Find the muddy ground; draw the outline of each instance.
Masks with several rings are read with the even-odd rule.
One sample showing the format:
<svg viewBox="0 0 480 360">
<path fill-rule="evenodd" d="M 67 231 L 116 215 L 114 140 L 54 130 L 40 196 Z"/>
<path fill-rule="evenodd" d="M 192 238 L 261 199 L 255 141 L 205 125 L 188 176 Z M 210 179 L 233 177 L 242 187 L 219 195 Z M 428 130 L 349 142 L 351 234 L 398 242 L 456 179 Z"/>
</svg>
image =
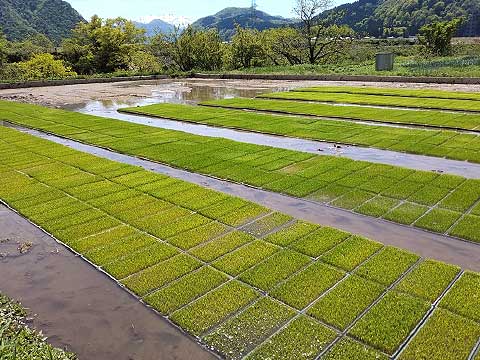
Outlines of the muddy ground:
<svg viewBox="0 0 480 360">
<path fill-rule="evenodd" d="M 404 83 L 319 81 L 282 81 L 260 80 L 212 80 L 190 79 L 173 79 L 171 80 L 157 80 L 111 83 L 85 84 L 4 90 L 0 90 L 0 99 L 26 102 L 55 107 L 62 107 L 83 104 L 93 101 L 132 102 L 137 101 L 141 98 L 158 97 L 164 98 L 170 96 L 175 99 L 179 98 L 189 101 L 207 100 L 213 97 L 223 97 L 236 96 L 251 97 L 270 90 L 286 90 L 298 87 L 321 86 L 362 86 L 419 89 L 439 89 L 457 91 L 480 92 L 480 85 L 468 85 Z"/>
</svg>

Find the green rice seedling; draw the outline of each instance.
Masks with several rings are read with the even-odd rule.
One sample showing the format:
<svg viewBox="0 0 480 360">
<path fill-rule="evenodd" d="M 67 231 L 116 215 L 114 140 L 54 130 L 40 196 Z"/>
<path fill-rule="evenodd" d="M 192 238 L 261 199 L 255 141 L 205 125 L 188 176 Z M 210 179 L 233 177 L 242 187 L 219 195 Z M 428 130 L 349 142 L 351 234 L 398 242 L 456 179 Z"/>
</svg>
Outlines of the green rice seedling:
<svg viewBox="0 0 480 360">
<path fill-rule="evenodd" d="M 395 208 L 382 217 L 385 219 L 402 224 L 410 225 L 423 215 L 428 209 L 426 206 L 419 205 L 411 203 L 406 202 Z"/>
<path fill-rule="evenodd" d="M 472 215 L 465 215 L 452 229 L 449 234 L 455 236 L 475 242 L 480 243 L 480 216 Z"/>
<path fill-rule="evenodd" d="M 75 197 L 81 200 L 89 200 L 98 197 L 107 195 L 115 192 L 119 192 L 128 189 L 125 187 L 106 180 L 97 182 L 91 183 L 72 188 L 65 189 L 66 192 Z"/>
<path fill-rule="evenodd" d="M 179 219 L 185 218 L 192 215 L 191 211 L 178 207 L 171 207 L 164 211 L 161 211 L 150 216 L 144 217 L 139 218 L 135 219 L 138 215 L 135 210 L 132 210 L 132 220 L 128 221 L 129 223 L 156 236 L 160 236 L 157 233 L 157 229 L 165 225 L 173 222 Z M 146 212 L 150 213 L 150 209 Z"/>
<path fill-rule="evenodd" d="M 227 359 L 241 359 L 249 349 L 254 347 L 260 343 L 283 324 L 295 315 L 295 312 L 287 307 L 267 297 L 263 297 L 257 302 L 249 307 L 244 311 L 223 324 L 210 334 L 203 338 L 208 345 L 220 353 Z"/>
<path fill-rule="evenodd" d="M 375 197 L 375 194 L 373 193 L 361 190 L 354 190 L 349 192 L 331 203 L 334 207 L 335 206 L 346 209 L 351 210 L 361 205 L 367 201 Z"/>
<path fill-rule="evenodd" d="M 204 266 L 199 270 L 191 273 L 185 276 L 165 287 L 145 297 L 145 301 L 161 313 L 166 315 L 169 314 L 219 286 L 228 280 L 227 276 L 216 270 L 208 266 Z"/>
<path fill-rule="evenodd" d="M 113 276 L 118 279 L 122 279 L 130 275 L 152 266 L 173 256 L 178 254 L 178 250 L 169 245 L 161 242 L 157 242 L 150 246 L 141 248 L 139 251 L 129 253 L 124 257 L 109 263 L 103 266 L 104 270 Z"/>
<path fill-rule="evenodd" d="M 339 244 L 350 236 L 350 234 L 343 231 L 328 227 L 324 227 L 304 237 L 290 245 L 291 248 L 302 253 L 315 258 L 321 255 L 331 249 L 335 246 Z"/>
<path fill-rule="evenodd" d="M 455 211 L 465 211 L 475 204 L 478 200 L 480 196 L 480 180 L 475 180 L 469 179 L 464 182 L 442 201 L 438 206 Z"/>
<path fill-rule="evenodd" d="M 272 244 L 257 240 L 223 256 L 212 263 L 214 267 L 227 273 L 233 276 L 235 276 L 239 274 L 267 258 L 280 249 L 280 248 Z"/>
<path fill-rule="evenodd" d="M 366 215 L 372 216 L 377 218 L 381 217 L 391 210 L 399 204 L 398 200 L 387 197 L 381 196 L 377 196 L 362 205 L 356 209 L 356 212 Z"/>
<path fill-rule="evenodd" d="M 308 223 L 301 221 L 295 221 L 294 223 L 276 232 L 271 234 L 264 238 L 264 240 L 280 246 L 286 246 L 305 236 L 311 233 L 320 228 L 320 226 Z"/>
<path fill-rule="evenodd" d="M 421 185 L 417 182 L 410 181 L 406 180 L 402 180 L 386 190 L 382 191 L 380 195 L 393 198 L 403 200 L 401 199 L 406 199 L 413 195 L 416 191 L 417 192 Z"/>
<path fill-rule="evenodd" d="M 350 331 L 349 334 L 360 340 L 389 354 L 393 354 L 426 313 L 430 307 L 429 303 L 409 295 L 393 292 L 390 292 L 366 314 L 360 319 Z"/>
<path fill-rule="evenodd" d="M 356 274 L 370 280 L 375 281 L 384 285 L 389 286 L 395 281 L 419 259 L 419 256 L 406 251 L 391 247 L 385 247 L 376 255 L 370 259 L 355 271 Z"/>
<path fill-rule="evenodd" d="M 287 304 L 300 310 L 304 309 L 308 305 L 343 278 L 345 274 L 342 272 L 319 262 L 317 262 L 310 265 L 305 269 L 294 275 L 271 292 L 271 295 Z"/>
<path fill-rule="evenodd" d="M 85 255 L 91 261 L 101 266 L 124 257 L 140 249 L 156 244 L 159 240 L 149 235 L 141 233 L 134 236 L 124 238 L 86 252 Z"/>
<path fill-rule="evenodd" d="M 30 207 L 21 209 L 22 214 L 33 220 L 40 222 L 46 221 L 54 219 L 58 217 L 65 216 L 80 212 L 92 208 L 87 205 L 75 199 L 69 197 L 67 198 L 62 198 L 53 200 L 40 204 Z"/>
<path fill-rule="evenodd" d="M 128 189 L 128 190 L 117 192 L 103 196 L 98 198 L 91 199 L 87 202 L 94 206 L 102 208 L 103 207 L 113 203 L 117 203 L 119 201 L 133 198 L 134 197 L 142 195 L 140 194 L 142 193 L 132 190 Z"/>
<path fill-rule="evenodd" d="M 448 195 L 451 189 L 443 188 L 435 185 L 427 185 L 409 197 L 408 200 L 416 203 L 426 205 L 433 206 Z"/>
<path fill-rule="evenodd" d="M 248 270 L 240 276 L 241 280 L 261 289 L 266 290 L 270 289 L 281 281 L 286 279 L 291 275 L 309 263 L 311 259 L 306 256 L 290 250 L 282 250 L 272 256 L 263 262 Z"/>
<path fill-rule="evenodd" d="M 437 309 L 401 354 L 399 359 L 406 360 L 426 359 L 441 360 L 467 359 L 479 338 L 480 338 L 480 325 L 472 320 L 467 319 L 443 309 Z"/>
<path fill-rule="evenodd" d="M 110 244 L 118 241 L 122 241 L 131 237 L 140 235 L 139 231 L 129 226 L 125 225 L 120 226 L 115 228 L 92 236 L 75 241 L 71 241 L 69 245 L 77 251 L 82 253 L 99 247 L 103 247 Z"/>
<path fill-rule="evenodd" d="M 155 289 L 159 288 L 180 277 L 200 267 L 201 263 L 193 258 L 185 254 L 180 254 L 153 266 L 131 276 L 123 280 L 122 283 L 128 288 L 140 296 L 144 296 L 149 292 Z"/>
<path fill-rule="evenodd" d="M 112 178 L 111 180 L 115 182 L 126 186 L 131 188 L 159 181 L 163 179 L 167 179 L 167 177 L 163 175 L 145 171 L 136 171 L 123 175 Z"/>
<path fill-rule="evenodd" d="M 66 197 L 66 194 L 62 192 L 55 189 L 50 189 L 50 190 L 41 194 L 37 194 L 31 197 L 25 198 L 21 200 L 13 201 L 10 203 L 17 208 L 25 208 L 35 206 L 49 201 L 61 199 Z"/>
<path fill-rule="evenodd" d="M 314 360 L 322 350 L 335 339 L 336 333 L 324 326 L 302 315 L 290 322 L 284 329 L 283 329 L 256 349 L 246 359 L 253 360 L 267 359 L 276 360 L 291 359 L 308 360 Z"/>
<path fill-rule="evenodd" d="M 154 234 L 160 238 L 164 239 L 168 239 L 182 233 L 187 232 L 190 230 L 195 229 L 208 224 L 212 222 L 211 219 L 205 217 L 199 214 L 192 214 L 177 219 L 172 222 L 162 225 L 154 230 Z"/>
<path fill-rule="evenodd" d="M 480 275 L 477 273 L 469 272 L 465 272 L 461 277 L 454 285 L 440 303 L 440 306 L 444 308 L 468 318 L 472 319 L 478 322 L 480 319 Z"/>
<path fill-rule="evenodd" d="M 256 291 L 240 282 L 233 280 L 202 297 L 190 304 L 173 313 L 170 318 L 174 322 L 190 333 L 197 336 L 210 329 L 233 313 L 238 311 L 256 299 L 259 295 Z"/>
<path fill-rule="evenodd" d="M 289 188 L 284 190 L 283 192 L 289 195 L 297 197 L 306 197 L 314 192 L 327 186 L 328 184 L 327 182 L 315 179 L 304 179 L 302 182 Z"/>
<path fill-rule="evenodd" d="M 347 337 L 345 337 L 334 345 L 331 350 L 327 352 L 323 358 L 327 360 L 389 360 L 388 356 L 376 350 Z"/>
<path fill-rule="evenodd" d="M 316 318 L 341 330 L 344 330 L 366 309 L 382 294 L 385 288 L 381 285 L 364 279 L 358 276 L 352 275 L 343 280 L 329 292 L 323 296 L 308 310 L 308 314 Z"/>
<path fill-rule="evenodd" d="M 206 242 L 227 232 L 229 228 L 222 224 L 215 222 L 211 222 L 203 226 L 198 227 L 175 236 L 169 239 L 168 242 L 182 249 L 187 250 L 198 245 Z"/>
<path fill-rule="evenodd" d="M 249 203 L 242 199 L 233 197 L 226 199 L 214 204 L 202 209 L 198 210 L 198 212 L 205 216 L 215 219 L 223 215 L 230 213 L 247 205 Z"/>
<path fill-rule="evenodd" d="M 90 222 L 106 216 L 106 214 L 99 210 L 93 209 L 89 209 L 80 212 L 62 217 L 56 218 L 52 220 L 46 222 L 41 226 L 45 229 L 50 232 L 57 231 L 69 228 L 75 226 L 85 224 L 86 226 Z"/>
<path fill-rule="evenodd" d="M 106 216 L 90 221 L 88 225 L 84 224 L 75 225 L 67 229 L 60 230 L 55 233 L 56 237 L 61 240 L 68 244 L 73 241 L 99 233 L 103 232 L 109 229 L 114 228 L 122 224 L 119 221 L 113 218 Z"/>
<path fill-rule="evenodd" d="M 446 264 L 429 259 L 424 261 L 406 276 L 394 289 L 411 294 L 429 301 L 433 303 L 443 292 L 453 280 L 460 270 L 460 268 L 456 266 Z"/>
<path fill-rule="evenodd" d="M 359 236 L 352 236 L 341 243 L 332 250 L 321 257 L 321 260 L 338 267 L 350 271 L 354 269 L 359 265 L 366 260 L 376 252 L 382 248 L 381 244 Z"/>
<path fill-rule="evenodd" d="M 441 233 L 445 233 L 461 216 L 463 214 L 456 212 L 439 208 L 435 208 L 422 217 L 416 222 L 415 221 L 414 226 Z"/>
<path fill-rule="evenodd" d="M 262 237 L 271 232 L 276 228 L 281 226 L 292 220 L 292 217 L 276 212 L 275 212 L 244 226 L 241 230 L 252 235 L 256 237 Z"/>
<path fill-rule="evenodd" d="M 236 227 L 244 224 L 268 212 L 268 210 L 260 205 L 249 203 L 249 204 L 225 214 L 218 217 L 217 220 L 225 224 Z"/>
<path fill-rule="evenodd" d="M 343 186 L 334 184 L 325 187 L 309 195 L 308 198 L 321 203 L 328 203 L 351 191 L 353 189 Z"/>
<path fill-rule="evenodd" d="M 231 252 L 236 249 L 248 243 L 257 240 L 251 236 L 240 231 L 233 231 L 225 235 L 219 237 L 200 246 L 198 246 L 190 250 L 190 253 L 194 256 L 206 262 L 211 262 L 224 255 Z"/>
</svg>

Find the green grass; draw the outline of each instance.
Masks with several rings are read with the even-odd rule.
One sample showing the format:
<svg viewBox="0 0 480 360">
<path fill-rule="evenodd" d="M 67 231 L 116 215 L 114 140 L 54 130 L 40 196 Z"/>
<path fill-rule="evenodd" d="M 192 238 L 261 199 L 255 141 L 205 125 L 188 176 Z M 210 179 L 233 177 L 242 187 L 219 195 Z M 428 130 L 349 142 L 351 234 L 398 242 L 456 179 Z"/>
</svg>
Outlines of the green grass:
<svg viewBox="0 0 480 360">
<path fill-rule="evenodd" d="M 333 286 L 344 277 L 344 273 L 340 271 L 319 262 L 317 262 L 312 264 L 302 271 L 293 276 L 272 291 L 271 295 L 287 304 L 300 310 L 304 309 L 308 305 L 316 299 L 323 293 Z"/>
<path fill-rule="evenodd" d="M 382 247 L 382 245 L 376 242 L 357 236 L 353 236 L 343 242 L 332 250 L 321 257 L 322 260 L 340 268 L 350 271 L 354 269 L 359 265 L 366 260 Z"/>
<path fill-rule="evenodd" d="M 285 306 L 269 298 L 264 297 L 241 313 L 223 324 L 212 333 L 205 337 L 204 341 L 211 347 L 222 354 L 227 359 L 241 359 L 249 349 L 261 343 L 263 339 L 271 334 L 284 323 L 294 316 L 294 312 Z"/>
<path fill-rule="evenodd" d="M 374 216 L 383 216 L 392 221 L 410 225 L 427 210 L 423 203 L 465 214 L 480 198 L 480 181 L 430 173 L 330 156 L 308 154 L 287 150 L 237 142 L 225 139 L 205 137 L 115 120 L 23 104 L 0 102 L 0 117 L 21 124 L 45 130 L 54 129 L 57 134 L 156 161 L 188 170 L 240 183 L 245 183 L 268 190 L 299 196 L 306 196 L 316 202 L 332 202 L 335 206 Z M 183 209 L 196 212 L 226 225 L 238 227 L 269 213 L 268 209 L 245 201 L 226 199 L 224 194 L 209 195 L 208 191 L 197 186 L 159 176 L 140 176 L 136 167 L 111 165 L 102 160 L 99 165 L 92 166 L 91 157 L 83 155 L 78 159 L 60 150 L 63 176 L 54 176 L 50 168 L 44 168 L 47 175 L 42 175 L 41 158 L 18 158 L 18 164 L 36 176 L 44 176 L 49 184 L 62 184 L 62 189 L 73 192 L 120 219 L 129 223 L 133 220 L 146 221 L 137 225 L 163 240 L 191 230 L 203 221 L 197 214 L 166 226 L 157 225 L 158 218 L 140 201 L 152 203 L 159 213 L 174 204 Z M 449 151 L 454 143 L 458 142 L 461 150 L 468 146 L 480 149 L 477 141 L 455 133 L 455 141 L 441 132 L 429 132 L 422 142 L 434 144 L 447 142 Z M 45 189 L 41 186 L 29 193 L 16 192 L 13 188 L 1 189 L 0 193 L 6 200 L 13 202 L 44 195 Z M 36 209 L 33 205 L 26 216 L 48 216 L 41 203 Z M 385 198 L 410 201 L 382 215 L 394 206 L 393 201 Z M 18 187 L 33 180 L 16 175 Z M 458 236 L 473 237 L 471 231 L 458 228 Z M 411 147 L 410 135 L 405 135 L 398 141 Z M 132 190 L 144 195 L 132 196 L 125 184 L 137 186 Z M 219 109 L 225 121 L 230 119 L 230 111 Z M 426 227 L 442 231 L 442 227 L 427 223 Z M 438 204 L 434 202 L 447 192 L 452 192 Z M 205 117 L 212 116 L 216 109 L 206 109 Z M 44 156 L 40 148 L 34 148 L 38 156 Z M 239 119 L 252 114 L 239 112 Z M 393 130 L 381 126 L 381 131 L 391 132 Z M 68 166 L 76 163 L 74 171 Z M 176 108 L 172 112 L 184 113 Z M 358 131 L 350 137 L 358 137 Z M 444 216 L 445 212 L 441 211 L 438 216 Z M 77 137 L 81 129 L 81 140 Z M 443 217 L 442 225 L 447 226 Z M 180 245 L 188 248 L 191 244 Z M 280 117 L 272 117 L 278 122 Z M 282 122 L 279 127 L 286 128 Z"/>
<path fill-rule="evenodd" d="M 270 289 L 281 281 L 284 280 L 310 262 L 310 258 L 290 250 L 284 250 L 278 252 L 268 259 L 247 271 L 240 276 L 241 280 L 254 286 L 260 289 L 266 290 Z"/>
<path fill-rule="evenodd" d="M 417 298 L 402 293 L 389 292 L 386 296 L 356 323 L 349 333 L 358 339 L 389 354 L 393 354 L 425 314 L 430 307 L 430 304 Z"/>
<path fill-rule="evenodd" d="M 246 358 L 252 360 L 270 359 L 273 360 L 294 359 L 305 360 L 313 360 L 328 344 L 332 342 L 336 335 L 334 331 L 304 316 L 300 316 L 291 322 L 284 328 L 264 343 Z"/>
<path fill-rule="evenodd" d="M 183 277 L 177 281 L 145 297 L 145 301 L 150 305 L 163 314 L 168 314 L 191 302 L 200 296 L 210 291 L 224 283 L 228 278 L 217 270 L 204 266 L 200 270 L 191 273 Z"/>
<path fill-rule="evenodd" d="M 377 90 L 377 94 L 372 94 L 365 91 L 358 93 L 351 90 L 343 92 L 340 89 L 336 91 L 328 92 L 324 89 L 320 91 L 296 91 L 272 93 L 258 96 L 260 98 L 270 99 L 293 100 L 334 103 L 364 105 L 368 105 L 394 107 L 401 107 L 427 109 L 435 109 L 467 111 L 473 111 L 480 112 L 480 101 L 473 101 L 470 99 L 456 99 L 454 93 L 445 92 L 445 98 L 434 98 L 423 96 L 419 99 L 414 96 L 407 96 L 407 97 L 390 94 L 386 96 L 379 92 L 380 89 L 372 89 Z M 446 97 L 450 94 L 451 98 Z M 473 93 L 471 97 L 476 96 Z"/>
<path fill-rule="evenodd" d="M 425 260 L 412 271 L 394 288 L 399 291 L 405 292 L 429 301 L 433 303 L 443 292 L 453 280 L 460 270 L 459 267 L 442 263 L 432 260 Z"/>
<path fill-rule="evenodd" d="M 347 337 L 343 338 L 343 339 L 333 346 L 331 350 L 326 354 L 325 353 L 324 359 L 329 360 L 386 360 L 389 358 L 382 353 L 366 346 Z"/>
<path fill-rule="evenodd" d="M 237 281 L 231 281 L 214 291 L 209 293 L 183 308 L 173 313 L 171 319 L 187 331 L 195 335 L 199 335 L 217 324 L 231 314 L 242 308 L 257 298 L 258 294 L 251 288 Z"/>
<path fill-rule="evenodd" d="M 423 359 L 436 360 L 444 360 L 467 359 L 480 337 L 480 325 L 472 320 L 467 319 L 443 309 L 437 309 L 402 353 L 399 358 L 403 360 L 419 360 Z"/>
<path fill-rule="evenodd" d="M 323 296 L 308 310 L 308 314 L 316 318 L 341 330 L 345 330 L 360 314 L 380 296 L 384 290 L 383 286 L 353 275 L 347 278 L 325 295 Z"/>
<path fill-rule="evenodd" d="M 414 265 L 419 258 L 419 256 L 406 251 L 391 247 L 385 247 L 382 251 L 369 260 L 355 271 L 356 274 L 370 280 L 375 281 L 384 285 L 389 286 L 395 281 L 412 266 Z"/>
<path fill-rule="evenodd" d="M 16 302 L 4 295 L 0 293 L 0 330 L 1 336 L 0 357 L 6 360 L 15 359 L 34 360 L 38 359 L 61 360 L 74 360 L 78 357 L 73 353 L 54 347 L 48 343 L 44 335 L 27 324 L 31 322 L 27 320 L 28 315 L 27 311 L 21 304 Z"/>
<path fill-rule="evenodd" d="M 480 275 L 477 273 L 469 272 L 465 272 L 461 277 L 454 285 L 440 303 L 440 306 L 458 314 L 477 321 L 480 321 Z"/>
</svg>

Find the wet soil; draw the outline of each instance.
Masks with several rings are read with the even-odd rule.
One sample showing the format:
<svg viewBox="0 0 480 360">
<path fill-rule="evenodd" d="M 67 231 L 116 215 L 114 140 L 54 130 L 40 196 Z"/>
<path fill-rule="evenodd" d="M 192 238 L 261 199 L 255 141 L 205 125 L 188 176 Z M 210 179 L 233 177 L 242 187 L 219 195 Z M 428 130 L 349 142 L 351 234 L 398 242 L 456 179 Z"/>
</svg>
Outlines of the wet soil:
<svg viewBox="0 0 480 360">
<path fill-rule="evenodd" d="M 58 243 L 52 238 L 14 212 L 0 204 L 0 271 L 2 275 L 0 285 L 1 292 L 21 302 L 30 312 L 32 326 L 41 331 L 53 345 L 75 352 L 81 360 L 99 359 L 104 360 L 172 360 L 176 359 L 195 360 L 215 359 L 216 357 L 205 350 L 198 344 L 122 289 L 111 279 Z M 18 247 L 26 242 L 31 244 L 29 250 L 21 254 Z"/>
<path fill-rule="evenodd" d="M 24 132 L 62 144 L 78 150 L 116 161 L 139 166 L 145 169 L 180 179 L 231 195 L 237 196 L 275 210 L 310 222 L 333 227 L 364 236 L 383 243 L 412 251 L 422 256 L 458 265 L 466 269 L 480 271 L 480 245 L 446 236 L 433 233 L 419 229 L 365 216 L 314 202 L 310 200 L 296 198 L 225 181 L 175 168 L 143 159 L 118 153 L 108 150 L 49 135 L 33 130 L 18 128 Z"/>
</svg>

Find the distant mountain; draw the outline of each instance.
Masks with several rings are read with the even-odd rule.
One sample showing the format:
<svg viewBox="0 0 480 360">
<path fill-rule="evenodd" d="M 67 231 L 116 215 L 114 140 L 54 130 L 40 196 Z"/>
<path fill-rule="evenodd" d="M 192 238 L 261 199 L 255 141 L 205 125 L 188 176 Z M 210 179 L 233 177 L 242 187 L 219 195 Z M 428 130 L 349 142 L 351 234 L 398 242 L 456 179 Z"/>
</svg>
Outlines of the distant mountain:
<svg viewBox="0 0 480 360">
<path fill-rule="evenodd" d="M 85 20 L 68 2 L 60 0 L 0 0 L 0 27 L 9 40 L 21 40 L 31 35 L 38 34 L 44 34 L 56 43 L 60 42 L 62 38 L 68 37 L 77 23 Z"/>
<path fill-rule="evenodd" d="M 174 29 L 174 25 L 171 24 L 164 21 L 160 19 L 155 19 L 148 23 L 134 22 L 137 27 L 146 30 L 146 35 L 149 37 L 153 36 L 159 33 L 171 33 Z"/>
<path fill-rule="evenodd" d="M 339 23 L 348 25 L 358 32 L 374 36 L 411 36 L 416 35 L 421 27 L 426 24 L 437 21 L 449 20 L 456 17 L 464 17 L 466 20 L 459 32 L 458 36 L 480 36 L 480 0 L 360 0 L 355 2 L 339 6 L 324 13 L 322 17 L 337 15 Z"/>
<path fill-rule="evenodd" d="M 239 8 L 231 7 L 222 10 L 214 15 L 202 18 L 193 23 L 192 26 L 205 29 L 217 29 L 222 37 L 225 39 L 230 39 L 233 35 L 235 31 L 235 25 L 237 24 L 245 28 L 250 28 L 262 30 L 290 25 L 294 22 L 292 20 L 277 16 L 272 16 L 264 12 L 257 10 L 254 11 L 250 8 Z"/>
</svg>

